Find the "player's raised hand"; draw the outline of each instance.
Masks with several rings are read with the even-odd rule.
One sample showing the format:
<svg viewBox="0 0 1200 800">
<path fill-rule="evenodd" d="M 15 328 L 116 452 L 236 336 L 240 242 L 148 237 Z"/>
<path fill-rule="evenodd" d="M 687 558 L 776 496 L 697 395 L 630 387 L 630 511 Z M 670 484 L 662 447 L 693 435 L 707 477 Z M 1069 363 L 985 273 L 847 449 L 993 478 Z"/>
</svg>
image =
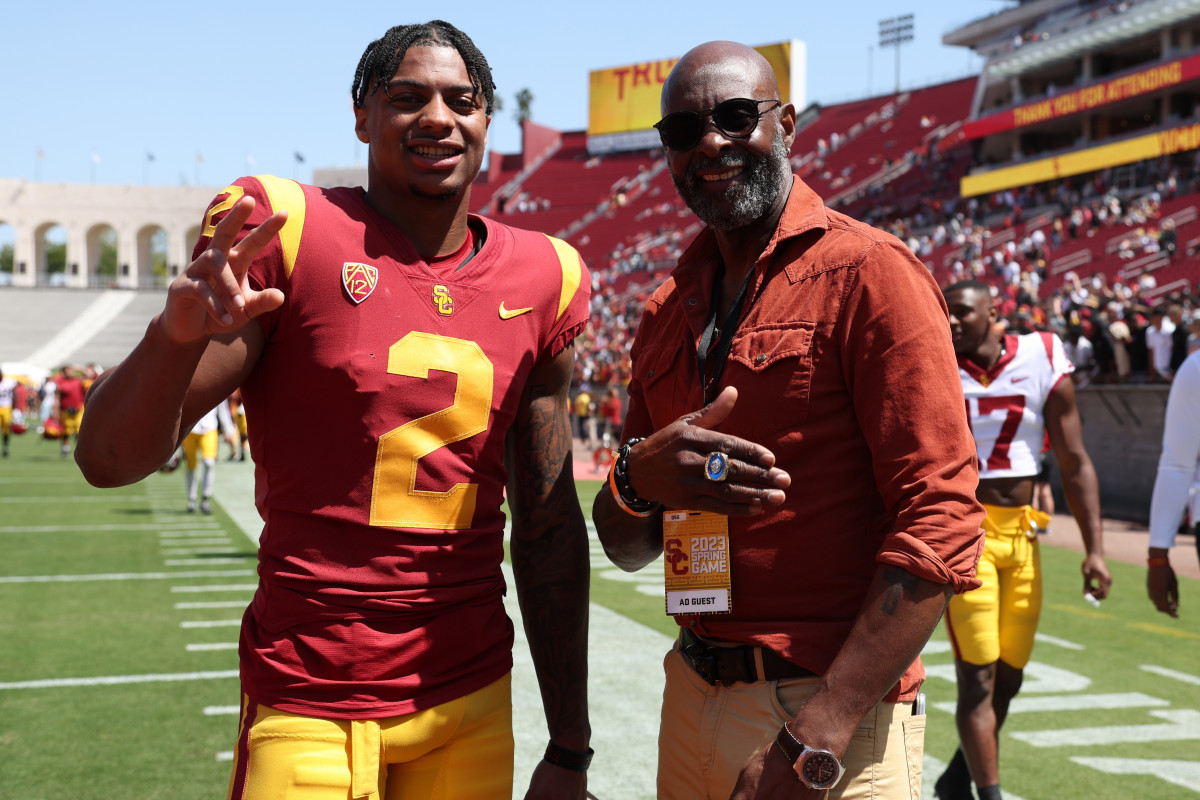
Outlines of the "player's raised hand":
<svg viewBox="0 0 1200 800">
<path fill-rule="evenodd" d="M 790 475 L 776 467 L 773 453 L 759 444 L 714 430 L 731 414 L 737 400 L 737 388 L 727 387 L 711 403 L 698 411 L 686 414 L 637 445 L 628 460 L 631 484 L 641 498 L 659 502 L 669 508 L 683 508 L 742 516 L 761 513 L 768 505 L 781 505 L 785 499 L 784 491 L 790 484 Z M 713 453 L 724 454 L 725 462 L 721 480 L 711 480 L 706 471 L 706 462 Z"/>
<path fill-rule="evenodd" d="M 255 208 L 253 197 L 243 197 L 237 201 L 224 218 L 218 222 L 208 248 L 171 284 L 161 322 L 168 337 L 175 342 L 184 343 L 239 329 L 249 320 L 282 304 L 284 298 L 282 292 L 274 288 L 256 291 L 250 287 L 247 276 L 252 261 L 281 230 L 286 220 L 286 211 L 277 211 L 238 242 L 237 236 Z"/>
</svg>

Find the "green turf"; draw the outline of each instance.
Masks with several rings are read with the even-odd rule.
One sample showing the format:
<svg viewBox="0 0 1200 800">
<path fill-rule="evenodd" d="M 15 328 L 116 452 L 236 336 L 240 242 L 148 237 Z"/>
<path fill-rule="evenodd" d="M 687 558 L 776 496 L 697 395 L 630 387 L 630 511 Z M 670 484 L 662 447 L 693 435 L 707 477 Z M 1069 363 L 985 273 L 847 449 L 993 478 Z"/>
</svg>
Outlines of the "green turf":
<svg viewBox="0 0 1200 800">
<path fill-rule="evenodd" d="M 46 688 L 0 688 L 0 798 L 44 798 L 212 798 L 224 796 L 230 765 L 217 755 L 234 747 L 236 716 L 202 713 L 206 706 L 235 706 L 239 696 L 235 677 L 168 682 Z M 173 558 L 221 559 L 250 554 L 249 542 L 219 507 L 213 518 L 183 513 L 183 475 L 154 475 L 140 485 L 101 492 L 86 485 L 72 462 L 60 459 L 55 445 L 28 434 L 12 440 L 12 457 L 0 463 L 0 577 L 198 571 L 204 566 L 166 566 Z M 251 584 L 254 577 L 212 577 L 186 579 L 17 583 L 0 581 L 0 684 L 57 678 L 215 672 L 237 669 L 235 650 L 187 652 L 186 644 L 234 642 L 236 627 L 182 629 L 183 621 L 237 619 L 241 609 L 177 609 L 181 601 L 249 600 L 249 591 L 183 594 L 170 591 L 173 584 Z M 1182 578 L 1183 618 L 1174 621 L 1154 611 L 1145 596 L 1145 568 L 1113 562 L 1114 594 L 1096 611 L 1079 596 L 1079 555 L 1052 546 L 1052 536 L 1043 547 L 1047 600 L 1040 631 L 1084 647 L 1080 651 L 1039 642 L 1033 660 L 1082 678 L 1088 685 L 1058 694 L 1143 693 L 1165 701 L 1167 711 L 1200 710 L 1200 687 L 1142 671 L 1141 664 L 1152 664 L 1196 676 L 1200 670 L 1200 582 Z M 1012 733 L 1101 726 L 1163 725 L 1147 708 L 1014 713 L 1001 739 L 1003 786 L 1026 800 L 1131 797 L 1171 800 L 1198 794 L 1155 778 L 1108 774 L 1072 761 L 1072 757 L 1140 758 L 1197 762 L 1200 739 L 1039 748 L 1013 737 Z M 677 627 L 664 613 L 662 596 L 636 592 L 637 582 L 661 581 L 661 561 L 630 577 L 606 563 L 597 545 L 593 545 L 592 601 L 670 636 Z M 925 683 L 930 705 L 926 752 L 945 761 L 957 743 L 951 714 L 933 705 L 954 701 L 954 683 L 935 675 Z M 201 557 L 164 554 L 183 545 L 160 543 L 159 530 L 210 526 L 227 535 L 231 544 Z M 586 517 L 601 481 L 580 481 L 578 487 Z M 933 672 L 953 663 L 949 652 L 935 652 L 924 658 Z M 240 564 L 212 566 L 213 571 L 253 570 L 247 558 Z M 1040 696 L 1032 682 L 1021 698 Z M 946 639 L 940 628 L 934 635 L 935 644 Z"/>
</svg>

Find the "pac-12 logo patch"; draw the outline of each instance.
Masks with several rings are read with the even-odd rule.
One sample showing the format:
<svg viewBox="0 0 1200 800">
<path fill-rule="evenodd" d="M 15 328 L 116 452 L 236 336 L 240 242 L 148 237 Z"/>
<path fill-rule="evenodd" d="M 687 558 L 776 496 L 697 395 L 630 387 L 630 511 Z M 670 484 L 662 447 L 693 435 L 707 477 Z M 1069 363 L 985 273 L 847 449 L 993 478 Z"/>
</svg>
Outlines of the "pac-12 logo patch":
<svg viewBox="0 0 1200 800">
<path fill-rule="evenodd" d="M 378 281 L 378 271 L 376 267 L 361 263 L 345 262 L 343 266 L 342 278 L 343 284 L 350 298 L 357 304 L 362 303 L 373 291 Z"/>
</svg>

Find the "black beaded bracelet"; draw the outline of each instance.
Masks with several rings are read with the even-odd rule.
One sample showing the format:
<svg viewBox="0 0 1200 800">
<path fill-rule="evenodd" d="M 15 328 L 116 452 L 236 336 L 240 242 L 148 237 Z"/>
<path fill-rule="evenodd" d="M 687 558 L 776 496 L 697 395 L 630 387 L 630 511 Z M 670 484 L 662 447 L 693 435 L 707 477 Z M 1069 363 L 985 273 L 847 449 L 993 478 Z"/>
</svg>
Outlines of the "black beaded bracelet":
<svg viewBox="0 0 1200 800">
<path fill-rule="evenodd" d="M 587 771 L 595 751 L 590 747 L 584 752 L 573 751 L 559 746 L 550 740 L 544 755 L 544 760 L 557 766 L 574 771 L 582 772 Z"/>
<path fill-rule="evenodd" d="M 630 439 L 621 446 L 613 463 L 611 476 L 615 495 L 619 504 L 632 514 L 639 516 L 647 516 L 657 510 L 660 505 L 656 502 L 642 499 L 637 496 L 631 484 L 628 474 L 628 465 L 627 461 L 630 449 L 636 444 L 645 441 L 644 437 Z"/>
</svg>

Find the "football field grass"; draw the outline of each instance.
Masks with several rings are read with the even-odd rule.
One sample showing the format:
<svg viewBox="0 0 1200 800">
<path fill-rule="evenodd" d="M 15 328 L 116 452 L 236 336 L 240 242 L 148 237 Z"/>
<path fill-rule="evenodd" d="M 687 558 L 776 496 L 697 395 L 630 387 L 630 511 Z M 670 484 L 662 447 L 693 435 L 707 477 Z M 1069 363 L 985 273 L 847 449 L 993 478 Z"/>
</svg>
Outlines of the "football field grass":
<svg viewBox="0 0 1200 800">
<path fill-rule="evenodd" d="M 0 467 L 0 799 L 218 798 L 224 796 L 237 724 L 237 624 L 253 590 L 256 516 L 251 505 L 250 464 L 219 463 L 215 515 L 186 514 L 182 472 L 154 475 L 135 486 L 103 491 L 87 486 L 72 461 L 60 459 L 56 445 L 28 435 L 13 438 L 12 454 Z M 1033 663 L 1001 737 L 1001 769 L 1006 792 L 1024 800 L 1120 798 L 1200 798 L 1200 582 L 1182 578 L 1182 617 L 1175 621 L 1154 612 L 1144 594 L 1145 568 L 1113 561 L 1114 593 L 1098 610 L 1079 597 L 1078 555 L 1045 543 L 1046 603 Z M 608 564 L 593 536 L 590 692 L 596 752 L 588 783 L 600 800 L 641 800 L 653 797 L 654 746 L 663 655 L 676 627 L 663 611 L 661 564 L 629 576 Z M 943 630 L 938 629 L 926 650 L 928 709 L 926 793 L 955 746 L 953 665 Z M 520 624 L 514 674 L 518 797 L 546 739 Z M 580 481 L 579 489 L 586 513 L 599 481 Z"/>
</svg>

